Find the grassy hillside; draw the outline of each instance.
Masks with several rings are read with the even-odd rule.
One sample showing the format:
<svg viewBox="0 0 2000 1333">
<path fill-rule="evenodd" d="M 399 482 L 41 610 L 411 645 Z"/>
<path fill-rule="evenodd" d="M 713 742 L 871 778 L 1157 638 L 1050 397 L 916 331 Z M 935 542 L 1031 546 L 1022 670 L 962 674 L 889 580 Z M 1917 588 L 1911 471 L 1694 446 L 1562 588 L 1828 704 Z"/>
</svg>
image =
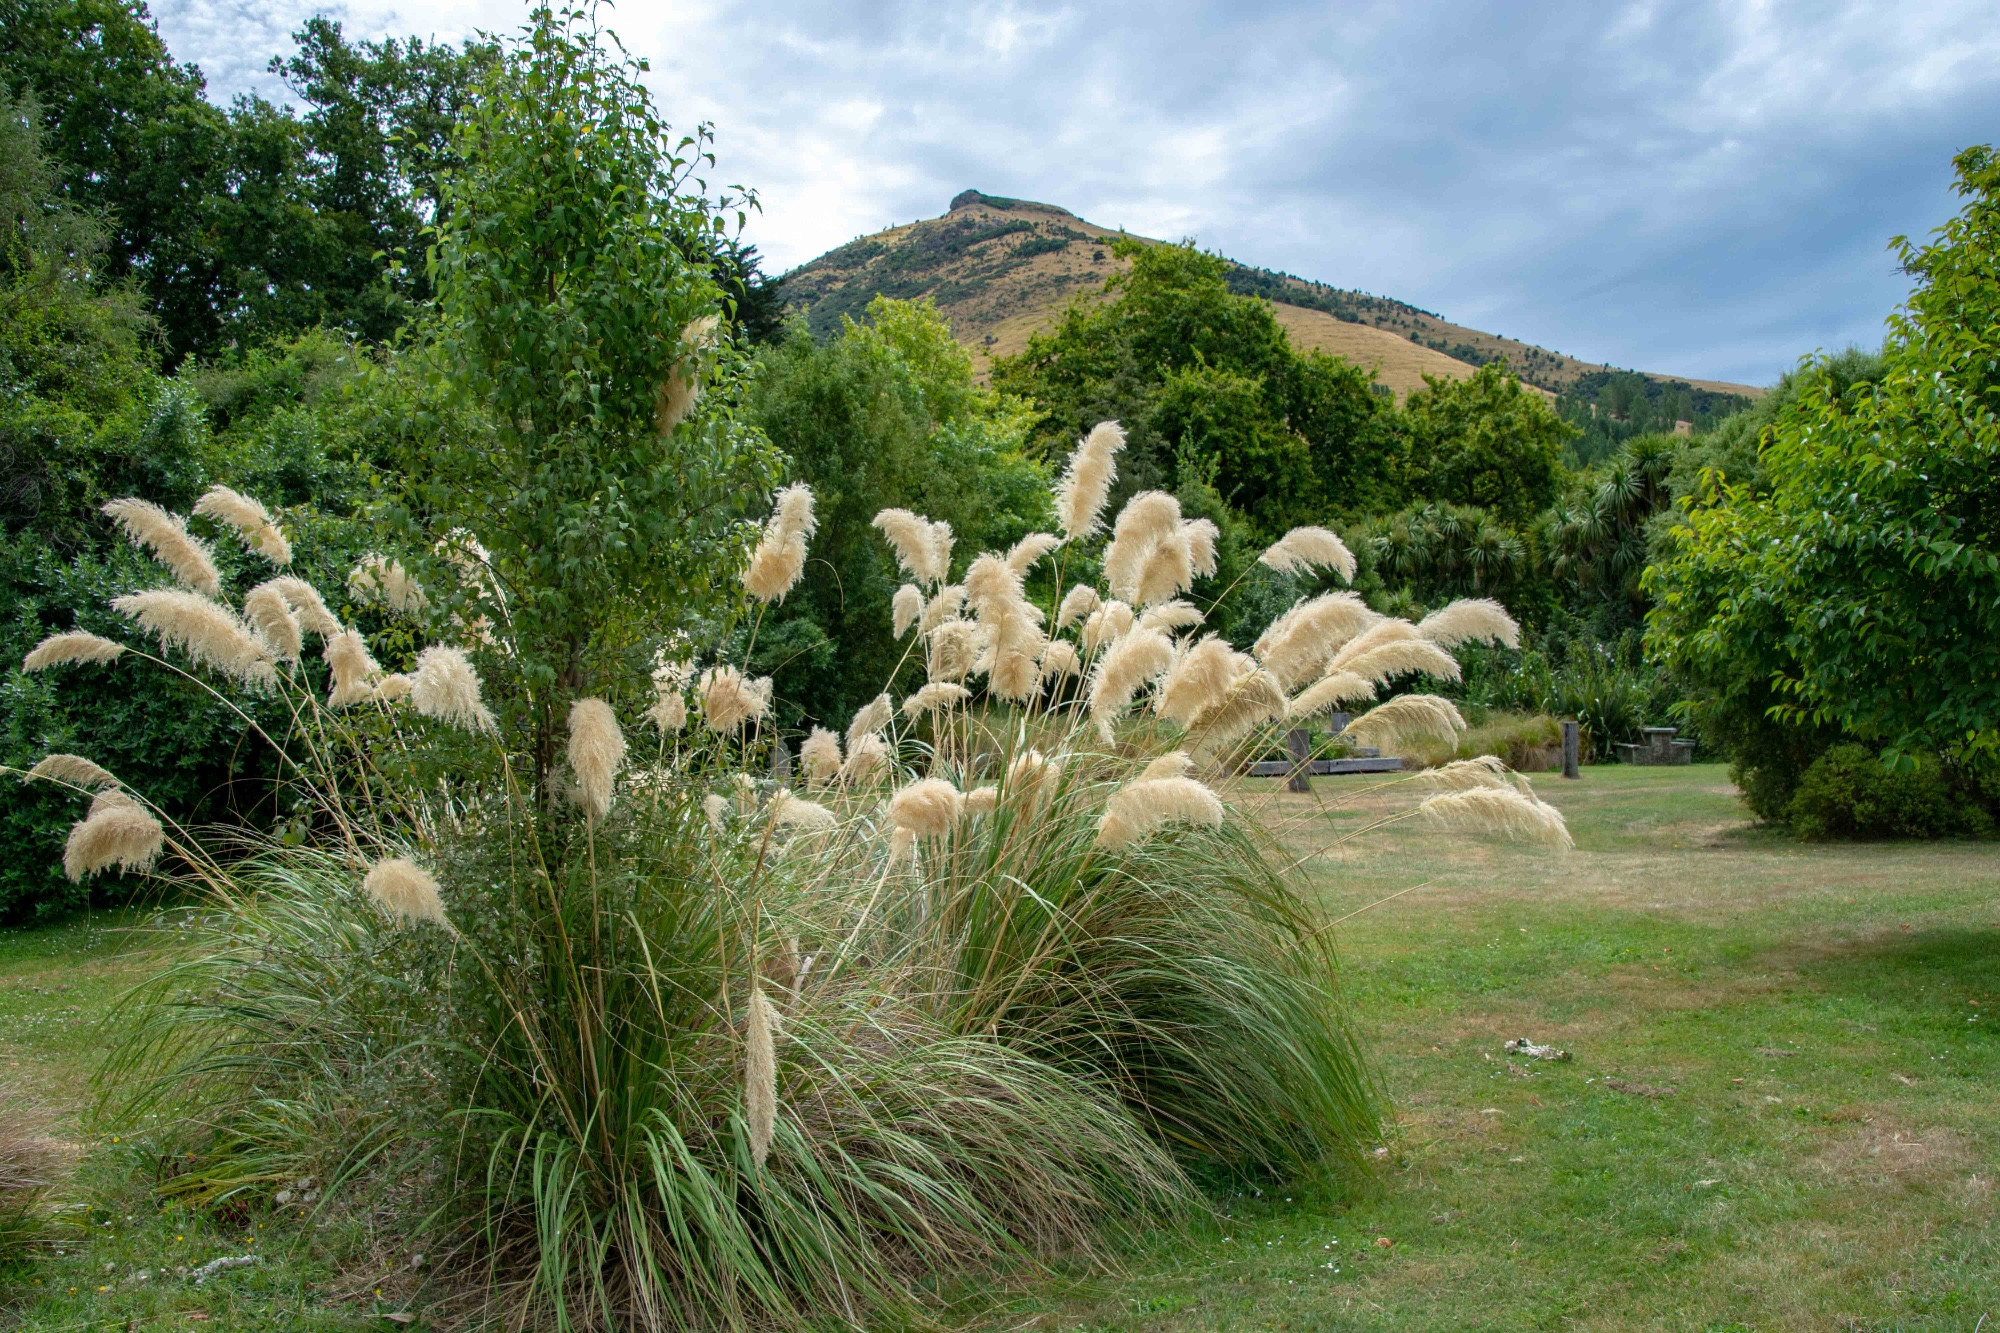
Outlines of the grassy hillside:
<svg viewBox="0 0 2000 1333">
<path fill-rule="evenodd" d="M 988 359 L 1021 351 L 1032 333 L 1047 328 L 1071 299 L 1092 298 L 1122 265 L 1108 245 L 1121 234 L 1049 204 L 995 197 L 968 190 L 955 197 L 946 215 L 859 238 L 795 269 L 784 278 L 783 300 L 804 312 L 816 333 L 836 329 L 843 315 L 857 316 L 877 294 L 900 298 L 933 297 L 982 370 Z M 1322 349 L 1371 368 L 1380 382 L 1400 395 L 1421 387 L 1423 374 L 1460 377 L 1502 354 L 1523 380 L 1553 395 L 1584 392 L 1613 369 L 1457 324 L 1402 302 L 1239 264 L 1230 279 L 1236 291 L 1272 300 L 1295 346 Z M 1686 385 L 1699 406 L 1710 395 L 1756 396 L 1762 391 L 1750 386 L 1649 375 L 1663 384 Z"/>
</svg>

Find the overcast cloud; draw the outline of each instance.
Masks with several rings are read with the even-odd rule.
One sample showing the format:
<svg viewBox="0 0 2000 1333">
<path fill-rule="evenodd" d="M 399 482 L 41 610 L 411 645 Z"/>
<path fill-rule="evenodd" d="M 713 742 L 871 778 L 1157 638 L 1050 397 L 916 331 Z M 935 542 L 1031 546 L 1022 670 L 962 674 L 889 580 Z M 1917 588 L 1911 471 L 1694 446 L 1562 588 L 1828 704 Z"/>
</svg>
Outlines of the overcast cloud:
<svg viewBox="0 0 2000 1333">
<path fill-rule="evenodd" d="M 1952 214 L 1950 156 L 2000 126 L 2000 32 L 1991 4 L 1488 4 L 1414 0 L 1377 4 L 834 3 L 830 0 L 649 4 L 628 0 L 609 17 L 632 51 L 653 61 L 653 87 L 669 119 L 716 121 L 723 177 L 757 187 L 765 207 L 751 234 L 778 272 L 857 235 L 938 213 L 964 187 L 1059 204 L 1099 223 L 1167 239 L 1188 236 L 1239 260 L 1407 300 L 1458 321 L 1586 358 L 1651 370 L 1766 384 L 1812 349 L 1874 343 L 1907 286 L 1885 247 L 1892 234 L 1922 235 Z M 263 67 L 308 13 L 328 12 L 355 38 L 413 33 L 447 39 L 519 26 L 525 8 L 500 0 L 314 5 L 293 0 L 158 0 L 154 13 L 174 54 L 202 65 L 218 100 L 248 90 L 284 97 Z"/>
</svg>

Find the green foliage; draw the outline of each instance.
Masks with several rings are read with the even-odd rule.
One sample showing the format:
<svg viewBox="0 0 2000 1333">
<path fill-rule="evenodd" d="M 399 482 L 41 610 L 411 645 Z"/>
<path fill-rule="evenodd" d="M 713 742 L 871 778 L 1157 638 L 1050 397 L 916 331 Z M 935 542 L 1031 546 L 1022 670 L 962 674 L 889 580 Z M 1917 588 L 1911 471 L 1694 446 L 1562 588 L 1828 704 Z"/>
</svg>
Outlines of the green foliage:
<svg viewBox="0 0 2000 1333">
<path fill-rule="evenodd" d="M 1683 421 L 1696 437 L 1752 406 L 1749 397 L 1697 388 L 1684 381 L 1667 381 L 1630 371 L 1599 370 L 1580 376 L 1563 390 L 1556 403 L 1557 413 L 1579 433 L 1566 446 L 1572 463 L 1585 467 L 1612 456 L 1623 445 L 1641 436 L 1673 433 Z"/>
<path fill-rule="evenodd" d="M 1796 834 L 1809 841 L 1886 838 L 1933 838 L 1965 834 L 1990 834 L 1994 828 L 1991 815 L 1951 785 L 1937 761 L 1927 756 L 1902 769 L 1887 769 L 1867 747 L 1847 742 L 1827 749 L 1805 771 L 1788 804 L 1789 823 Z"/>
<path fill-rule="evenodd" d="M 1407 435 L 1411 492 L 1433 500 L 1485 508 L 1506 522 L 1521 526 L 1553 501 L 1563 478 L 1562 445 L 1573 433 L 1540 396 L 1506 373 L 1504 362 L 1490 362 L 1466 380 L 1447 380 L 1426 376 L 1426 389 L 1409 396 L 1403 411 L 1403 427 Z"/>
<path fill-rule="evenodd" d="M 432 266 L 438 312 L 410 357 L 438 408 L 411 421 L 390 447 L 401 478 L 386 517 L 414 552 L 467 531 L 487 545 L 495 579 L 472 580 L 451 610 L 517 626 L 517 654 L 500 666 L 535 719 L 534 775 L 547 774 L 567 692 L 595 693 L 643 676 L 654 644 L 709 603 L 744 551 L 743 501 L 769 478 L 767 454 L 755 434 L 735 420 L 727 389 L 679 421 L 673 403 L 709 377 L 716 359 L 701 322 L 720 316 L 722 295 L 701 257 L 738 199 L 702 195 L 692 174 L 712 164 L 705 127 L 675 143 L 655 112 L 636 65 L 615 55 L 607 37 L 583 15 L 542 10 L 459 132 L 463 171 L 452 177 Z"/>
<path fill-rule="evenodd" d="M 891 636 L 890 600 L 903 578 L 870 521 L 884 507 L 905 507 L 952 524 L 961 552 L 1001 548 L 1050 523 L 1047 469 L 1023 456 L 1025 425 L 1020 407 L 973 386 L 969 359 L 932 305 L 877 298 L 863 323 L 847 322 L 839 335 L 822 344 L 796 324 L 782 341 L 760 352 L 745 403 L 746 415 L 786 457 L 788 475 L 813 486 L 819 528 L 804 579 L 765 619 L 757 638 L 757 669 L 772 674 L 788 708 L 783 725 L 844 719 L 893 680 L 903 685 L 922 676 L 921 660 Z"/>
<path fill-rule="evenodd" d="M 1635 619 L 1645 604 L 1639 582 L 1647 562 L 1649 523 L 1668 505 L 1670 477 L 1677 456 L 1673 436 L 1637 436 L 1621 446 L 1607 463 L 1575 479 L 1568 491 L 1540 520 L 1541 537 L 1553 577 L 1577 600 L 1603 600 L 1626 609 Z"/>
<path fill-rule="evenodd" d="M 1956 159 L 1964 208 L 1927 246 L 1898 241 L 1904 265 L 1919 280 L 1904 310 L 1893 316 L 1878 379 L 1860 381 L 1834 362 L 1811 363 L 1802 371 L 1796 396 L 1776 413 L 1760 457 L 1769 491 L 1717 477 L 1693 498 L 1685 525 L 1671 530 L 1671 557 L 1648 575 L 1658 603 L 1648 622 L 1659 653 L 1702 693 L 1704 709 L 1759 710 L 1780 724 L 1833 728 L 1904 763 L 1934 753 L 1954 765 L 1984 770 L 2000 759 L 2000 545 L 2000 375 L 2000 283 L 1993 266 L 2000 244 L 2000 164 L 1989 149 L 1975 147 Z"/>
<path fill-rule="evenodd" d="M 1532 540 L 1478 507 L 1433 503 L 1407 509 L 1370 524 L 1362 532 L 1359 543 L 1368 560 L 1367 571 L 1385 588 L 1428 603 L 1460 596 L 1499 596 L 1515 603 L 1515 593 L 1534 571 Z M 1357 579 L 1364 586 L 1372 580 Z"/>
</svg>

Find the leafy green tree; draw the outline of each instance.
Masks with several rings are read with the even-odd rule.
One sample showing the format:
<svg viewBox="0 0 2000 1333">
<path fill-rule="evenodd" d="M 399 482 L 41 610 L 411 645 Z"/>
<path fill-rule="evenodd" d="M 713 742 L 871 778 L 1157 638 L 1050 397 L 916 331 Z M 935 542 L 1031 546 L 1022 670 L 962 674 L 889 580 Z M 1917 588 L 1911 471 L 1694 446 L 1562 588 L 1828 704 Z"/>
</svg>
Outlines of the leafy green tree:
<svg viewBox="0 0 2000 1333">
<path fill-rule="evenodd" d="M 1003 549 L 1026 533 L 1049 525 L 1048 470 L 1023 455 L 1028 417 L 1021 406 L 974 386 L 970 359 L 931 303 L 878 298 L 869 305 L 865 324 L 847 320 L 841 332 L 821 345 L 801 323 L 759 354 L 746 413 L 785 455 L 788 475 L 813 486 L 820 525 L 803 580 L 758 628 L 757 666 L 775 676 L 778 697 L 796 712 L 780 719 L 786 724 L 842 720 L 892 681 L 922 680 L 922 664 L 891 633 L 890 598 L 904 579 L 871 520 L 884 507 L 905 507 L 953 524 L 959 568 L 981 549 Z"/>
<path fill-rule="evenodd" d="M 1425 376 L 1426 388 L 1409 396 L 1401 419 L 1408 438 L 1409 489 L 1415 495 L 1452 504 L 1479 506 L 1513 525 L 1524 525 L 1555 499 L 1564 478 L 1561 446 L 1573 433 L 1542 397 L 1506 372 L 1504 362 L 1494 360 L 1463 381 Z"/>
<path fill-rule="evenodd" d="M 1886 758 L 1906 764 L 1926 752 L 1973 771 L 1991 769 L 2000 748 L 2000 418 L 2000 164 L 1989 147 L 1975 147 L 1955 159 L 1963 209 L 1925 245 L 1898 238 L 1894 247 L 1917 284 L 1904 308 L 1892 316 L 1880 374 L 1872 381 L 1853 381 L 1831 362 L 1812 362 L 1801 372 L 1797 394 L 1772 421 L 1761 456 L 1768 491 L 1717 478 L 1694 497 L 1686 524 L 1673 530 L 1671 557 L 1648 576 L 1658 603 L 1649 623 L 1655 649 L 1707 696 L 1706 706 L 1802 729 L 1835 730 L 1882 748 Z"/>
<path fill-rule="evenodd" d="M 1647 562 L 1649 525 L 1654 516 L 1664 511 L 1670 496 L 1670 476 L 1676 458 L 1675 437 L 1652 434 L 1628 440 L 1607 463 L 1577 478 L 1565 495 L 1540 520 L 1541 541 L 1548 554 L 1551 574 L 1576 598 L 1617 603 L 1635 618 L 1645 604 L 1639 580 Z"/>
<path fill-rule="evenodd" d="M 463 169 L 452 177 L 431 271 L 438 311 L 413 356 L 429 382 L 429 411 L 414 413 L 389 447 L 400 475 L 386 515 L 414 553 L 468 531 L 486 546 L 495 578 L 468 580 L 450 610 L 512 624 L 517 652 L 493 669 L 533 722 L 535 778 L 551 770 L 569 700 L 643 679 L 658 640 L 722 596 L 745 553 L 745 509 L 760 507 L 771 476 L 767 446 L 735 415 L 728 376 L 685 416 L 690 390 L 713 379 L 719 351 L 707 345 L 724 297 L 705 263 L 693 262 L 739 201 L 699 193 L 694 174 L 711 163 L 706 126 L 676 141 L 655 111 L 635 63 L 619 55 L 588 15 L 542 9 L 458 132 Z M 433 561 L 434 585 L 446 589 L 455 582 Z"/>
</svg>

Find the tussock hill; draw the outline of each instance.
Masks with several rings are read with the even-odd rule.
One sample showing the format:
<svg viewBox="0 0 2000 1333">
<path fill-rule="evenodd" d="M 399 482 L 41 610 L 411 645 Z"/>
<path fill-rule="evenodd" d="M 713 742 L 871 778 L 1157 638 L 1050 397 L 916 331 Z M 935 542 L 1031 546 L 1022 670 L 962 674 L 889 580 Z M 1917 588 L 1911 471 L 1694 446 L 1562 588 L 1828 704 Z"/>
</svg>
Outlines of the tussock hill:
<svg viewBox="0 0 2000 1333">
<path fill-rule="evenodd" d="M 783 280 L 783 300 L 804 312 L 815 333 L 831 331 L 845 314 L 858 317 L 875 295 L 933 298 L 982 371 L 991 358 L 1020 352 L 1031 334 L 1051 327 L 1070 300 L 1099 292 L 1106 278 L 1126 266 L 1111 253 L 1110 242 L 1123 235 L 1052 205 L 991 196 L 969 189 L 953 199 L 947 214 L 857 239 L 793 270 Z M 1322 349 L 1372 369 L 1380 382 L 1401 396 L 1422 386 L 1422 375 L 1462 377 L 1500 354 L 1523 380 L 1554 395 L 1572 391 L 1588 396 L 1614 369 L 1471 328 L 1402 302 L 1238 264 L 1230 280 L 1237 291 L 1271 300 L 1295 347 Z M 1695 381 L 1641 372 L 1664 385 L 1687 385 L 1698 400 L 1712 394 L 1757 397 L 1762 389 L 1719 381 Z"/>
</svg>

